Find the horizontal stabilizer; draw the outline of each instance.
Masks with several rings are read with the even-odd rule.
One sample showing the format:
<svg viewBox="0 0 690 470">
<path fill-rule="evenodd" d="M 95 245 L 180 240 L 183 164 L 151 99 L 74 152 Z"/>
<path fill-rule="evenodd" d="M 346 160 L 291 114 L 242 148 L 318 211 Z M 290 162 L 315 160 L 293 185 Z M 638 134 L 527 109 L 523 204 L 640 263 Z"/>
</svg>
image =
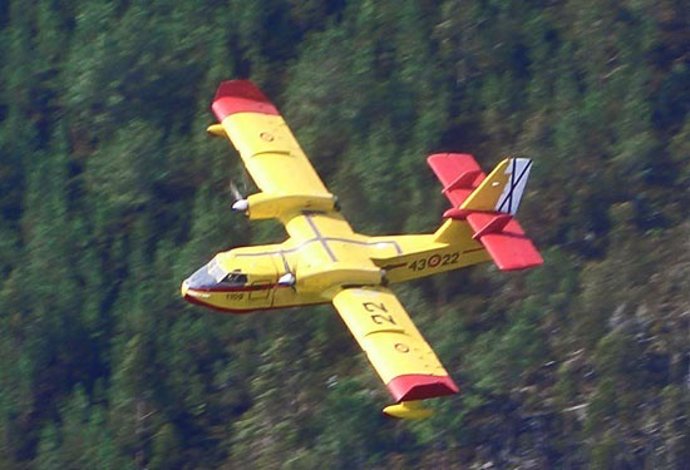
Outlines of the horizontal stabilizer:
<svg viewBox="0 0 690 470">
<path fill-rule="evenodd" d="M 472 238 L 476 240 L 480 239 L 484 236 L 490 234 L 502 233 L 502 232 L 510 221 L 513 220 L 512 215 L 502 214 L 498 214 L 492 216 L 485 225 L 478 229 L 475 233 Z"/>
<path fill-rule="evenodd" d="M 442 193 L 448 198 L 454 207 L 459 207 L 484 179 L 485 175 L 472 155 L 466 154 L 442 153 L 444 154 L 435 154 L 428 157 L 427 162 L 443 185 Z"/>
<path fill-rule="evenodd" d="M 543 264 L 543 259 L 531 240 L 527 237 L 518 222 L 511 215 L 492 213 L 472 212 L 465 217 L 475 233 L 474 238 L 479 240 L 493 259 L 499 269 L 507 271 L 526 269 Z"/>
</svg>

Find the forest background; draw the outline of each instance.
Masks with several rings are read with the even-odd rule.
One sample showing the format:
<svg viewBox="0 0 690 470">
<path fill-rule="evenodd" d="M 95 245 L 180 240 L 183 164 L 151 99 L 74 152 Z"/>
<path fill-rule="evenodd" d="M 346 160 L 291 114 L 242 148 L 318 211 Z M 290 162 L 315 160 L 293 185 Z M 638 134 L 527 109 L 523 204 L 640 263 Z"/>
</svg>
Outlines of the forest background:
<svg viewBox="0 0 690 470">
<path fill-rule="evenodd" d="M 180 1 L 176 0 L 4 0 L 0 6 L 0 468 L 480 468 L 688 468 L 690 460 L 690 115 L 690 6 L 686 0 L 377 0 Z M 519 219 L 545 255 L 546 265 L 530 272 L 506 274 L 486 265 L 394 288 L 461 388 L 461 395 L 434 403 L 435 417 L 415 423 L 385 420 L 378 411 L 390 398 L 331 306 L 235 317 L 219 315 L 182 302 L 179 282 L 218 251 L 242 244 L 281 240 L 285 232 L 273 222 L 251 224 L 230 211 L 229 179 L 250 185 L 233 150 L 224 142 L 205 137 L 211 97 L 221 79 L 250 77 L 276 102 L 356 230 L 372 234 L 434 230 L 447 204 L 424 158 L 437 151 L 472 152 L 486 170 L 508 154 L 525 154 L 536 161 Z"/>
</svg>

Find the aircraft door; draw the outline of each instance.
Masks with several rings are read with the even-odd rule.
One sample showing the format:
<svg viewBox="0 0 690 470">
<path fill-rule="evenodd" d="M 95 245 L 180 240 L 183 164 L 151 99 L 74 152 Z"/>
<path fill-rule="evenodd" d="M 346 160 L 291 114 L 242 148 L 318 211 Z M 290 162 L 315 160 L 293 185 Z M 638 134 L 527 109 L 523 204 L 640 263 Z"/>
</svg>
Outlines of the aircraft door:
<svg viewBox="0 0 690 470">
<path fill-rule="evenodd" d="M 249 292 L 248 299 L 250 304 L 256 308 L 270 308 L 273 304 L 273 298 L 277 281 L 278 273 L 272 256 L 256 256 L 252 261 L 251 271 L 253 275 L 249 280 Z"/>
<path fill-rule="evenodd" d="M 263 280 L 252 282 L 250 285 L 251 290 L 249 292 L 249 301 L 259 303 L 263 301 L 272 303 L 272 299 L 274 288 L 273 283 L 267 280 Z"/>
</svg>

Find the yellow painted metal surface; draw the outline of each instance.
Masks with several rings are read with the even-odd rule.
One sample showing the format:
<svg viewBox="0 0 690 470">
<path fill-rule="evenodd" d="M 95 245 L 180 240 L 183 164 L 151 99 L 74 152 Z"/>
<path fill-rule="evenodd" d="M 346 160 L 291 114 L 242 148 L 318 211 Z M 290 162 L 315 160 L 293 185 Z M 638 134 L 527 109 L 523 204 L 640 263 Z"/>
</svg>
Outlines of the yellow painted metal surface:
<svg viewBox="0 0 690 470">
<path fill-rule="evenodd" d="M 409 401 L 387 406 L 383 409 L 383 413 L 391 417 L 402 419 L 424 419 L 430 417 L 433 413 L 431 409 L 424 408 L 421 401 L 416 400 L 414 401 Z"/>
<path fill-rule="evenodd" d="M 381 287 L 363 287 L 345 289 L 337 293 L 332 299 L 335 307 L 384 383 L 388 383 L 397 376 L 416 374 L 436 376 L 444 376 L 448 375 L 433 351 L 416 327 L 394 294 L 388 289 Z"/>
<path fill-rule="evenodd" d="M 472 239 L 472 231 L 466 222 L 447 220 L 435 234 L 417 235 L 403 235 L 392 237 L 371 237 L 372 246 L 378 246 L 382 242 L 390 241 L 401 250 L 397 253 L 384 245 L 380 245 L 382 249 L 371 254 L 373 260 L 376 265 L 386 270 L 386 277 L 388 281 L 393 283 L 407 281 L 445 272 L 487 261 L 491 258 L 480 243 Z"/>
<path fill-rule="evenodd" d="M 460 207 L 462 209 L 468 209 L 480 211 L 491 211 L 495 210 L 498 201 L 510 177 L 510 172 L 506 171 L 510 163 L 510 159 L 505 159 L 498 164 L 494 169 L 482 182 L 478 187 L 463 203 Z"/>
<path fill-rule="evenodd" d="M 222 125 L 217 123 L 211 125 L 207 127 L 207 132 L 210 136 L 219 137 L 225 137 L 226 135 L 225 131 Z"/>
<path fill-rule="evenodd" d="M 247 112 L 228 115 L 221 123 L 231 141 L 240 154 L 246 168 L 261 191 L 273 194 L 306 194 L 329 195 L 328 191 L 307 158 L 281 116 Z"/>
</svg>

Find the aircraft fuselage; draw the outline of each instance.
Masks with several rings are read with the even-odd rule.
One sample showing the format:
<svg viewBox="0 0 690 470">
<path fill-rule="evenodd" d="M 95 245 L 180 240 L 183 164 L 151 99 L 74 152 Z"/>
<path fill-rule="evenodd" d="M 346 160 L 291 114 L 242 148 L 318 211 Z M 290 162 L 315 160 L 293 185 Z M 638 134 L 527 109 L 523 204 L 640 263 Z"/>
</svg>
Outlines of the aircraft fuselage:
<svg viewBox="0 0 690 470">
<path fill-rule="evenodd" d="M 287 222 L 288 232 L 294 236 L 280 244 L 241 247 L 217 254 L 210 262 L 184 281 L 181 288 L 183 297 L 190 302 L 230 313 L 240 313 L 330 302 L 329 288 L 342 286 L 377 285 L 400 282 L 460 268 L 488 260 L 488 255 L 480 244 L 473 240 L 465 224 L 457 224 L 457 231 L 447 242 L 437 243 L 433 234 L 368 237 L 354 232 L 338 213 L 305 213 Z"/>
</svg>

